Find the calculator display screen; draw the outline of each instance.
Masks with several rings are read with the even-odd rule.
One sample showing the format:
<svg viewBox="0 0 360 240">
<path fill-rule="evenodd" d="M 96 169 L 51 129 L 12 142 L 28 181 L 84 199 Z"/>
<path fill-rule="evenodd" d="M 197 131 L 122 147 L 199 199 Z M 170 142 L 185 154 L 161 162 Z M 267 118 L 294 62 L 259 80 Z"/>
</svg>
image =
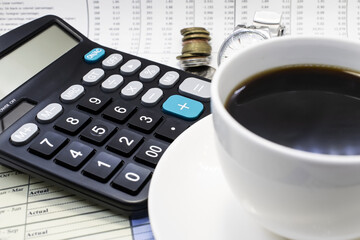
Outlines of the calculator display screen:
<svg viewBox="0 0 360 240">
<path fill-rule="evenodd" d="M 0 99 L 3 98 L 29 79 L 35 75 L 47 66 L 79 43 L 80 42 L 64 31 L 58 25 L 54 24 L 45 30 L 0 59 L 0 82 L 1 86 L 0 91 Z"/>
<path fill-rule="evenodd" d="M 14 90 L 60 57 L 79 43 L 79 41 L 61 29 L 58 25 L 54 24 L 18 47 L 0 59 L 0 99 L 4 98 Z M 32 108 L 36 105 L 25 100 L 11 108 L 11 109 L 6 115 L 0 118 L 0 133 L 10 126 Z M 8 107 L 13 102 L 9 102 L 0 107 L 0 112 Z"/>
</svg>

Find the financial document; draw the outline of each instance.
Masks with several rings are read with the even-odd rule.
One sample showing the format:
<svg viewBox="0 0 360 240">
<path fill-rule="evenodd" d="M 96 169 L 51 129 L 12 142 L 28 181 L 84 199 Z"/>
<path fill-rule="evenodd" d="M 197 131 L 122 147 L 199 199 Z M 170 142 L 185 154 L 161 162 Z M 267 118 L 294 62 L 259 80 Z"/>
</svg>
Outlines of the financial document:
<svg viewBox="0 0 360 240">
<path fill-rule="evenodd" d="M 147 218 L 135 220 L 131 220 L 103 208 L 67 192 L 60 188 L 32 177 L 5 167 L 0 165 L 0 239 L 74 239 L 111 239 L 138 240 L 153 239 L 148 220 Z"/>
<path fill-rule="evenodd" d="M 180 31 L 182 28 L 195 26 L 204 27 L 210 32 L 212 51 L 212 66 L 216 68 L 216 59 L 218 50 L 222 42 L 233 30 L 237 24 L 251 24 L 254 12 L 260 10 L 267 10 L 282 13 L 287 35 L 310 35 L 333 36 L 355 39 L 360 39 L 360 0 L 195 0 L 75 0 L 0 0 L 0 35 L 34 19 L 49 14 L 57 15 L 64 19 L 90 39 L 103 45 L 179 68 L 176 56 L 181 55 L 182 44 Z M 90 201 L 73 195 L 56 186 L 0 165 L 0 239 L 120 239 L 149 240 L 153 238 L 148 218 L 132 220 L 96 205 Z"/>
</svg>

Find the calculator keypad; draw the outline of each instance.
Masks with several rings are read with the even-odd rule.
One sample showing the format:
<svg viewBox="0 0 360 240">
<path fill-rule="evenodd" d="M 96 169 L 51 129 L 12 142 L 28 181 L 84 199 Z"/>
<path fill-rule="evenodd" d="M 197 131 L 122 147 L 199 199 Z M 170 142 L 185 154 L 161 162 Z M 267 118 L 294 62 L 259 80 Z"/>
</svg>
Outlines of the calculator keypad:
<svg viewBox="0 0 360 240">
<path fill-rule="evenodd" d="M 48 160 L 52 159 L 55 166 L 71 173 L 78 173 L 85 179 L 83 185 L 102 184 L 109 187 L 114 191 L 125 193 L 135 197 L 141 194 L 144 188 L 148 189 L 150 179 L 155 168 L 163 154 L 171 143 L 194 122 L 204 116 L 204 112 L 209 113 L 209 82 L 193 77 L 183 77 L 180 71 L 152 63 L 144 64 L 143 60 L 115 53 L 107 55 L 99 48 L 95 48 L 84 56 L 85 61 L 88 68 L 77 82 L 73 81 L 58 93 L 57 99 L 60 103 L 54 101 L 38 111 L 34 123 L 27 123 L 18 128 L 11 136 L 10 141 L 14 146 L 22 146 L 30 143 L 27 149 L 33 155 Z M 41 129 L 49 126 L 45 132 Z"/>
</svg>

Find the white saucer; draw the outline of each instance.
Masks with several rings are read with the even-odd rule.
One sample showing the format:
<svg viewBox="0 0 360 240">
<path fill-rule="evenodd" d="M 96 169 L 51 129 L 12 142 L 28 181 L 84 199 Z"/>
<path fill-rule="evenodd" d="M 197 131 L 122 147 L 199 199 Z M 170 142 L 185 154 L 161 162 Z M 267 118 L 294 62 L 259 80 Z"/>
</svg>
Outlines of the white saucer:
<svg viewBox="0 0 360 240">
<path fill-rule="evenodd" d="M 150 221 L 155 238 L 161 240 L 208 239 L 206 240 L 231 239 L 272 240 L 282 240 L 286 239 L 269 232 L 259 226 L 244 210 L 236 200 L 226 183 L 216 157 L 212 116 L 210 115 L 192 126 L 177 138 L 170 146 L 164 154 L 153 175 L 149 195 L 149 202 L 148 206 Z"/>
</svg>

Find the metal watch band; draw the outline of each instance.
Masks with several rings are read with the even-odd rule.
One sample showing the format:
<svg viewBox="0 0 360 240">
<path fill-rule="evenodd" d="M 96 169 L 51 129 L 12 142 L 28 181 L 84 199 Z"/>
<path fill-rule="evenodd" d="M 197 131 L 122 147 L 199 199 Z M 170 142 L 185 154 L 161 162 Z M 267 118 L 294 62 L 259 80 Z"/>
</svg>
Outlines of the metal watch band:
<svg viewBox="0 0 360 240">
<path fill-rule="evenodd" d="M 281 23 L 282 16 L 283 15 L 276 12 L 268 11 L 256 11 L 254 15 L 253 22 L 254 27 L 257 28 L 267 28 L 269 31 L 270 37 L 273 37 L 282 36 L 284 33 L 285 26 Z"/>
</svg>

